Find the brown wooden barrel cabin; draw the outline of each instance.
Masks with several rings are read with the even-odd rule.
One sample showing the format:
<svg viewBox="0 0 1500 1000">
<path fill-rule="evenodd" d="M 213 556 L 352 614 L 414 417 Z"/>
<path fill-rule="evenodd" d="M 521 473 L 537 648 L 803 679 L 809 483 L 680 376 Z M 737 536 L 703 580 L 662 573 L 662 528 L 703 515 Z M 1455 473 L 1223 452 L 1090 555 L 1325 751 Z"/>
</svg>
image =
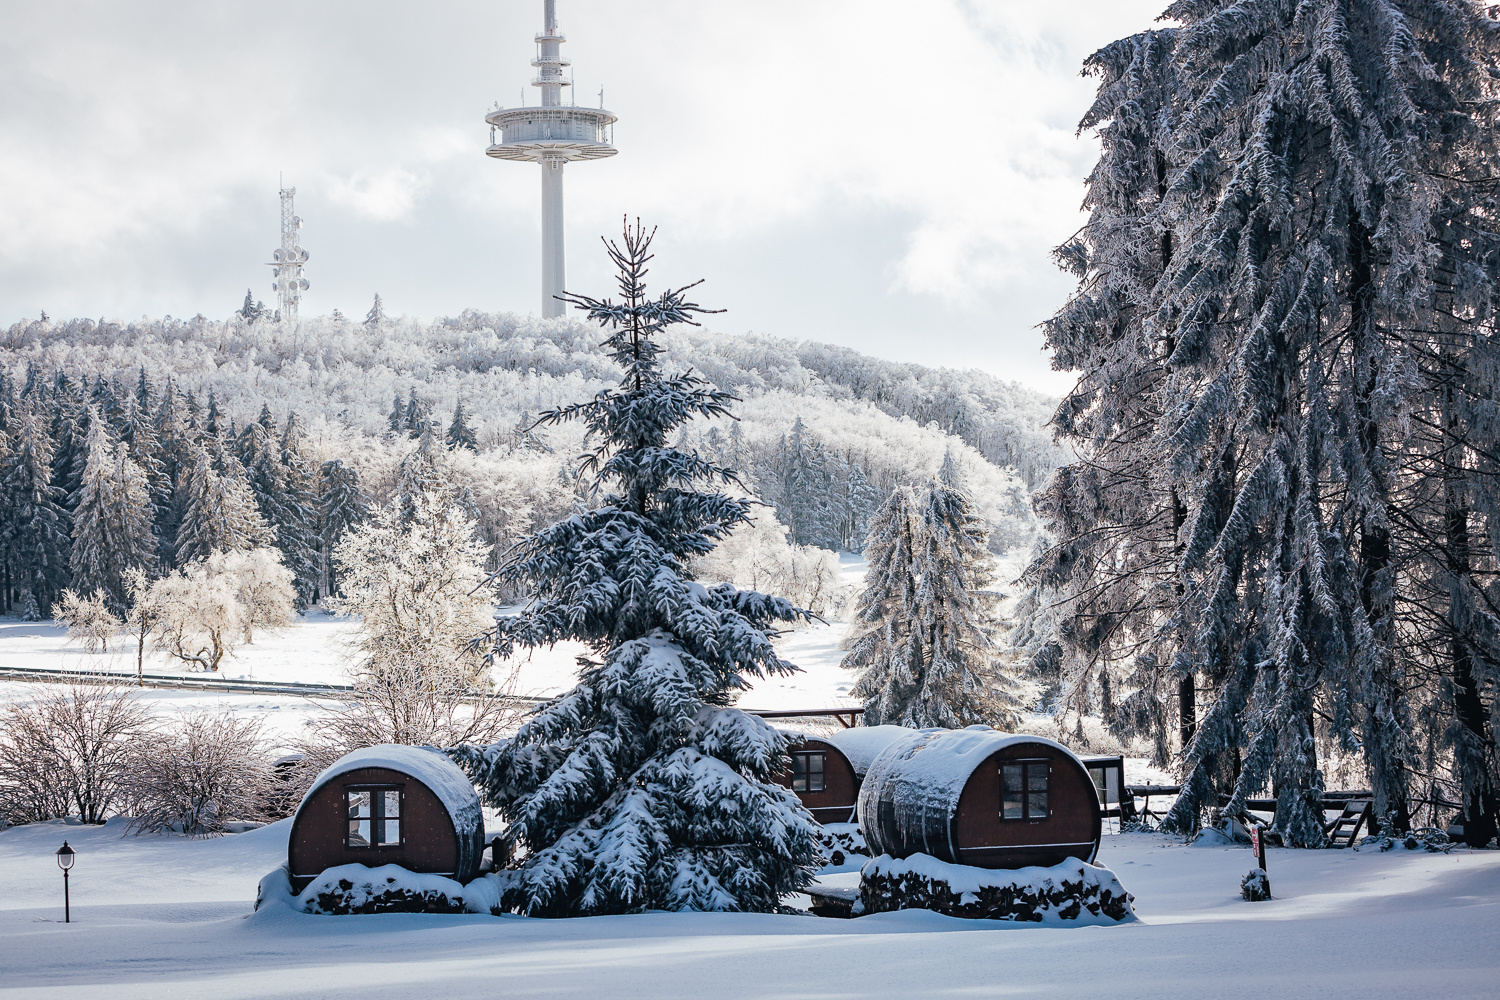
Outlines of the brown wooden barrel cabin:
<svg viewBox="0 0 1500 1000">
<path fill-rule="evenodd" d="M 823 737 L 797 734 L 797 741 L 788 749 L 792 760 L 791 770 L 778 776 L 776 780 L 796 794 L 815 819 L 824 824 L 854 822 L 861 782 L 871 762 L 891 741 L 913 734 L 914 730 L 898 726 L 852 727 Z"/>
<path fill-rule="evenodd" d="M 414 872 L 445 875 L 462 883 L 477 878 L 483 847 L 483 820 L 479 799 L 467 775 L 442 752 L 427 748 L 388 744 L 357 750 L 341 758 L 318 776 L 296 810 L 289 837 L 289 870 L 293 891 L 300 892 L 321 872 L 336 865 L 359 864 L 372 867 L 393 864 Z"/>
<path fill-rule="evenodd" d="M 1030 735 L 1013 735 L 978 726 L 960 730 L 922 730 L 909 740 L 892 743 L 873 760 L 862 784 L 859 806 L 860 829 L 872 853 L 904 858 L 920 852 L 947 862 L 986 868 L 1013 868 L 1055 865 L 1070 857 L 1092 862 L 1098 852 L 1101 830 L 1099 798 L 1087 768 L 1070 750 L 1053 741 Z"/>
</svg>

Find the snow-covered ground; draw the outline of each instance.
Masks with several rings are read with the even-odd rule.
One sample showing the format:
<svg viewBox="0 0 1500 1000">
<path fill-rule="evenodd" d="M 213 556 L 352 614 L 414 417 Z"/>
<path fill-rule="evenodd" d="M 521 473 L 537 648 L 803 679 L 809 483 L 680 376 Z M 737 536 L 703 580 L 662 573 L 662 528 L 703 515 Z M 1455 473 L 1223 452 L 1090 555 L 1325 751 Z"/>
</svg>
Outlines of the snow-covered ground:
<svg viewBox="0 0 1500 1000">
<path fill-rule="evenodd" d="M 286 628 L 256 634 L 251 644 L 237 646 L 221 666 L 220 675 L 227 679 L 309 683 L 348 683 L 350 657 L 347 644 L 358 624 L 314 609 Z M 832 621 L 788 633 L 779 643 L 785 657 L 803 669 L 796 675 L 761 680 L 739 700 L 745 708 L 769 709 L 845 707 L 856 703 L 846 697 L 854 678 L 838 666 L 843 654 L 838 646 L 847 630 L 846 622 Z M 136 671 L 136 643 L 128 636 L 119 636 L 106 652 L 91 653 L 68 639 L 65 628 L 52 622 L 29 622 L 0 617 L 0 666 L 130 674 Z M 264 715 L 271 733 L 292 732 L 317 710 L 317 703 L 295 698 L 148 690 L 140 696 L 163 709 L 211 705 Z M 496 681 L 510 684 L 517 695 L 546 697 L 566 690 L 576 679 L 576 658 L 586 650 L 580 643 L 561 643 L 554 647 L 534 650 L 496 668 Z M 853 587 L 863 578 L 865 560 L 845 553 L 841 560 L 841 584 Z M 155 674 L 187 673 L 182 664 L 160 655 L 146 657 L 144 670 Z M 0 702 L 23 696 L 29 684 L 0 682 Z"/>
<path fill-rule="evenodd" d="M 1159 835 L 1136 834 L 1106 837 L 1100 858 L 1134 895 L 1138 921 L 1120 926 L 1057 929 L 996 924 L 908 911 L 844 921 L 804 916 L 667 914 L 569 920 L 411 915 L 332 917 L 251 912 L 257 880 L 284 860 L 288 822 L 215 840 L 123 836 L 118 822 L 98 829 L 51 823 L 0 831 L 0 995 L 34 997 L 452 997 L 920 997 L 1105 995 L 1144 998 L 1209 996 L 1490 998 L 1500 991 L 1500 852 L 1271 851 L 1268 862 L 1275 900 L 1251 905 L 1237 898 L 1238 879 L 1252 864 L 1248 848 L 1193 848 Z M 61 879 L 52 855 L 65 836 L 79 852 L 72 880 L 74 924 L 62 925 Z"/>
</svg>

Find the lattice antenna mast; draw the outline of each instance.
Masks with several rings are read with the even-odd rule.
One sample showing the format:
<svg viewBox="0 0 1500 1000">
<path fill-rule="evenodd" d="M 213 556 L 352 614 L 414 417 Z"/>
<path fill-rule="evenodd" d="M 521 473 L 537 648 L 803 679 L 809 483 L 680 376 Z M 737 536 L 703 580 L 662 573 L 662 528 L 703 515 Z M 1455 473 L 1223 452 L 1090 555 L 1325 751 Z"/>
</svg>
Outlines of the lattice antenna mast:
<svg viewBox="0 0 1500 1000">
<path fill-rule="evenodd" d="M 284 326 L 295 327 L 298 317 L 298 306 L 302 292 L 310 287 L 308 280 L 303 276 L 303 266 L 310 255 L 297 243 L 297 234 L 303 222 L 294 212 L 293 204 L 295 189 L 282 187 L 280 191 L 281 211 L 281 246 L 273 254 L 273 261 L 269 265 L 274 269 L 275 279 L 272 286 L 279 298 L 279 319 Z"/>
<path fill-rule="evenodd" d="M 618 118 L 601 107 L 594 109 L 562 104 L 562 88 L 573 84 L 563 70 L 572 64 L 561 56 L 560 48 L 565 39 L 557 25 L 556 0 L 544 0 L 544 30 L 534 37 L 538 52 L 531 65 L 538 70 L 531 83 L 541 91 L 540 106 L 493 110 L 484 118 L 491 127 L 491 143 L 485 153 L 497 159 L 540 163 L 542 171 L 542 317 L 562 316 L 566 305 L 558 298 L 566 289 L 563 212 L 563 168 L 569 160 L 593 160 L 615 155 L 612 127 Z"/>
</svg>

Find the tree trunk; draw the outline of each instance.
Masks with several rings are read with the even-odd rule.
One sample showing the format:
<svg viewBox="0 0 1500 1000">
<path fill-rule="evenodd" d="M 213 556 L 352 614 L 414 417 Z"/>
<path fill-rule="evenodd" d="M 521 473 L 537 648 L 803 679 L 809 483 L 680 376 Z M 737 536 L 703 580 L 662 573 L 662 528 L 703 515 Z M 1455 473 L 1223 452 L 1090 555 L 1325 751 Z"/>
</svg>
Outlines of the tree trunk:
<svg viewBox="0 0 1500 1000">
<path fill-rule="evenodd" d="M 1464 603 L 1458 599 L 1458 590 L 1472 572 L 1469 538 L 1469 511 L 1451 463 L 1445 461 L 1444 526 L 1448 576 L 1449 657 L 1454 695 L 1454 711 L 1469 747 L 1455 747 L 1455 765 L 1462 788 L 1464 841 L 1472 847 L 1482 847 L 1496 836 L 1500 799 L 1484 759 L 1491 742 L 1488 717 L 1475 674 L 1474 655 L 1467 638 L 1468 628 L 1463 613 Z M 1458 423 L 1450 392 L 1446 425 L 1454 431 Z"/>
<path fill-rule="evenodd" d="M 1379 367 L 1374 356 L 1375 326 L 1372 233 L 1352 209 L 1349 224 L 1350 282 L 1349 297 L 1357 439 L 1366 470 L 1377 498 L 1359 508 L 1359 598 L 1370 627 L 1376 663 L 1364 694 L 1364 746 L 1379 819 L 1388 820 L 1397 833 L 1410 829 L 1409 782 L 1404 746 L 1406 730 L 1400 685 L 1393 670 L 1391 632 L 1394 615 L 1391 599 L 1392 545 L 1384 508 L 1388 489 L 1381 474 L 1380 428 L 1373 411 Z"/>
</svg>

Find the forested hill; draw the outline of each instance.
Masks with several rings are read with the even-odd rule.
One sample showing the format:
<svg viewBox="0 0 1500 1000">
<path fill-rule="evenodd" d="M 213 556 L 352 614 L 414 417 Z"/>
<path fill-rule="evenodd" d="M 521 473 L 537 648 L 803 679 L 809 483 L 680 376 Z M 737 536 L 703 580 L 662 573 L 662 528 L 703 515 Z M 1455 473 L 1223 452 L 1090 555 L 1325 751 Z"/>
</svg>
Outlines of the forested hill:
<svg viewBox="0 0 1500 1000">
<path fill-rule="evenodd" d="M 375 316 L 359 322 L 337 315 L 307 319 L 292 334 L 269 318 L 143 320 L 127 324 L 81 319 L 16 323 L 0 339 L 0 420 L 36 409 L 55 432 L 97 410 L 123 441 L 146 416 L 163 425 L 158 433 L 233 441 L 253 422 L 279 435 L 295 413 L 302 458 L 313 468 L 336 459 L 357 473 L 362 489 L 375 501 L 389 495 L 424 426 L 452 444 L 449 473 L 468 488 L 480 524 L 498 552 L 521 532 L 566 512 L 575 501 L 572 471 L 581 444 L 576 426 L 539 434 L 527 429 L 541 410 L 591 397 L 619 376 L 600 348 L 600 332 L 579 322 L 469 311 L 431 322 Z M 665 339 L 667 367 L 690 369 L 740 397 L 735 420 L 690 429 L 691 443 L 719 451 L 789 528 L 792 542 L 828 549 L 861 547 L 866 517 L 895 485 L 936 475 L 948 455 L 992 527 L 991 548 L 998 552 L 1029 545 L 1036 534 L 1029 493 L 1060 460 L 1045 425 L 1054 401 L 987 375 L 891 363 L 832 346 L 697 330 Z M 65 433 L 52 446 L 66 451 Z"/>
</svg>

